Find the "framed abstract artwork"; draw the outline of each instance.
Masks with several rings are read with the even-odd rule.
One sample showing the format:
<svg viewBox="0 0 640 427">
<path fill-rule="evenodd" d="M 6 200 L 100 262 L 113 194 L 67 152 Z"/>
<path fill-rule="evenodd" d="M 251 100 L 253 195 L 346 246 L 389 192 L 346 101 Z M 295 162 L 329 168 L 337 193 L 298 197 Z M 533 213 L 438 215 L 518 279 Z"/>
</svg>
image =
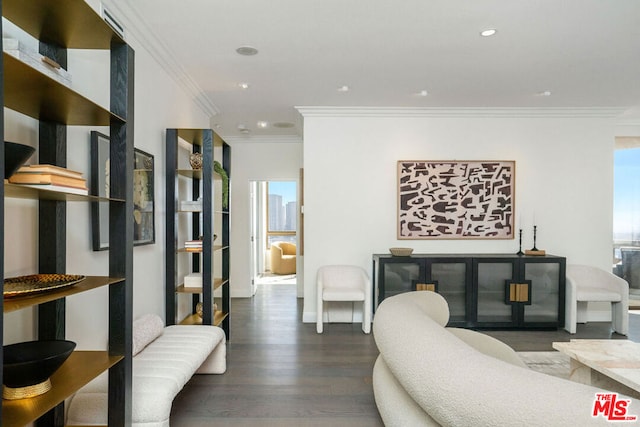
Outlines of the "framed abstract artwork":
<svg viewBox="0 0 640 427">
<path fill-rule="evenodd" d="M 155 243 L 155 230 L 154 175 L 155 170 L 154 163 L 154 156 L 134 147 L 133 196 L 134 210 L 133 214 L 134 230 L 134 245 L 139 246 Z M 90 194 L 106 198 L 110 198 L 110 141 L 109 136 L 91 130 L 91 167 Z M 94 251 L 109 250 L 109 201 L 97 201 L 91 203 L 92 239 L 92 247 Z"/>
<path fill-rule="evenodd" d="M 110 169 L 109 159 L 110 155 L 110 140 L 108 136 L 96 131 L 91 131 L 90 137 L 91 141 L 91 163 L 90 194 L 106 198 L 110 197 L 109 187 L 110 183 L 109 177 Z M 94 251 L 108 250 L 109 246 L 109 201 L 91 202 L 92 240 L 92 246 Z"/>
<path fill-rule="evenodd" d="M 134 245 L 138 246 L 155 243 L 155 233 L 154 218 L 155 214 L 154 203 L 154 156 L 135 147 L 134 152 L 133 197 L 134 211 Z"/>
<path fill-rule="evenodd" d="M 398 181 L 398 239 L 514 239 L 515 161 L 402 161 L 397 163 Z"/>
</svg>

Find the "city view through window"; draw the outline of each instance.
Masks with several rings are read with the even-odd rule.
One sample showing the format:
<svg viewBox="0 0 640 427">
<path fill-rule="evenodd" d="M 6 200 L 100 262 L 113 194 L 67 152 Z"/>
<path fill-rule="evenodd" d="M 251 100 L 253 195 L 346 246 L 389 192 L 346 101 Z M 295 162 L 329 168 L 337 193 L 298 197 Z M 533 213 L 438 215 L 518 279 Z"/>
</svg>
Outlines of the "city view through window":
<svg viewBox="0 0 640 427">
<path fill-rule="evenodd" d="M 633 148 L 629 149 L 620 149 L 615 151 L 614 156 L 614 201 L 613 224 L 613 233 L 614 245 L 616 249 L 616 256 L 619 257 L 619 252 L 618 248 L 624 246 L 640 246 L 640 148 Z"/>
<path fill-rule="evenodd" d="M 269 248 L 272 242 L 281 241 L 296 243 L 297 211 L 296 182 L 288 181 L 269 181 L 267 186 L 268 198 L 268 206 L 267 243 Z"/>
</svg>

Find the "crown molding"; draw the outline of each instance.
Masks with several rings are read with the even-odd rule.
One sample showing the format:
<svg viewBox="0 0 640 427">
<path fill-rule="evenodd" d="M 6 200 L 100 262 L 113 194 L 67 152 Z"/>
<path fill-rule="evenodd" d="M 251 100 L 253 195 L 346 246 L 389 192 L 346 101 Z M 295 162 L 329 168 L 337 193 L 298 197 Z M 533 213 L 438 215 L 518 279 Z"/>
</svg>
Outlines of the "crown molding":
<svg viewBox="0 0 640 427">
<path fill-rule="evenodd" d="M 617 121 L 616 122 L 616 126 L 621 127 L 626 127 L 624 126 L 633 127 L 640 127 L 640 118 L 623 118 Z"/>
<path fill-rule="evenodd" d="M 311 106 L 295 106 L 296 110 L 304 117 L 400 117 L 409 118 L 413 117 L 454 118 L 614 118 L 619 116 L 626 110 L 621 108 L 415 108 L 393 107 L 333 107 Z"/>
<path fill-rule="evenodd" d="M 166 73 L 181 87 L 192 96 L 195 103 L 204 113 L 211 117 L 220 114 L 220 110 L 204 93 L 200 87 L 189 75 L 184 68 L 175 58 L 173 53 L 141 18 L 137 11 L 128 2 L 124 2 L 115 0 L 103 0 L 102 3 L 124 28 L 125 32 L 125 41 L 127 32 L 131 34 L 151 56 Z"/>
</svg>

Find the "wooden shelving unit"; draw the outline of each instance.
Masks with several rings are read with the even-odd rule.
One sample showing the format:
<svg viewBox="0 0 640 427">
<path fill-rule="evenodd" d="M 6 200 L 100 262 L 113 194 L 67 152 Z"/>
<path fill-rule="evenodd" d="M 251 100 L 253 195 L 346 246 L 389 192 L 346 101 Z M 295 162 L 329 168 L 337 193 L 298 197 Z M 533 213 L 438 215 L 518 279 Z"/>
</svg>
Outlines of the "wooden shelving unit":
<svg viewBox="0 0 640 427">
<path fill-rule="evenodd" d="M 183 319 L 180 323 L 182 325 L 199 325 L 203 324 L 203 319 L 196 314 L 192 314 Z M 218 325 L 224 322 L 224 320 L 228 318 L 228 314 L 219 310 L 214 313 L 214 324 Z"/>
<path fill-rule="evenodd" d="M 222 327 L 228 339 L 230 338 L 229 227 L 229 208 L 222 206 L 222 191 L 216 191 L 216 181 L 221 181 L 221 177 L 214 172 L 214 160 L 219 162 L 230 178 L 230 147 L 210 129 L 166 129 L 166 180 L 167 184 L 166 205 L 167 218 L 166 225 L 166 323 L 218 325 Z M 182 277 L 192 272 L 202 272 L 203 288 L 184 288 Z M 190 153 L 202 153 L 202 167 L 199 171 L 184 168 Z M 180 210 L 180 201 L 193 201 L 201 198 L 202 208 L 197 211 Z M 203 241 L 202 249 L 195 251 L 186 249 L 183 245 L 184 241 L 201 237 Z M 186 313 L 180 310 L 180 299 L 190 298 L 190 310 Z M 185 221 L 189 223 L 190 235 L 184 230 L 179 230 L 178 224 Z M 202 318 L 196 313 L 196 306 L 200 301 L 203 306 Z M 213 313 L 213 301 L 219 309 Z M 214 245 L 213 233 L 219 235 Z"/>
<path fill-rule="evenodd" d="M 4 312 L 6 313 L 42 304 L 101 287 L 123 282 L 125 278 L 117 278 L 93 276 L 88 276 L 82 282 L 54 292 L 46 292 L 29 295 L 11 297 L 4 299 Z"/>
<path fill-rule="evenodd" d="M 110 126 L 110 184 L 112 199 L 65 193 L 10 184 L 5 181 L 0 186 L 0 214 L 3 230 L 8 229 L 3 216 L 5 199 L 12 198 L 38 200 L 39 239 L 33 243 L 38 251 L 38 273 L 66 273 L 66 206 L 68 202 L 78 203 L 109 202 L 110 216 L 110 244 L 108 276 L 89 276 L 82 282 L 56 291 L 4 299 L 3 308 L 4 313 L 31 308 L 37 309 L 37 339 L 65 339 L 65 297 L 107 286 L 109 290 L 108 350 L 104 351 L 75 351 L 51 378 L 52 389 L 41 396 L 13 401 L 3 400 L 1 424 L 5 426 L 22 426 L 29 423 L 38 426 L 64 426 L 64 400 L 103 372 L 109 370 L 109 426 L 123 426 L 131 423 L 131 357 L 133 225 L 131 220 L 133 213 L 132 191 L 133 187 L 133 112 L 134 52 L 110 26 L 83 0 L 0 0 L 3 16 L 35 38 L 39 39 L 40 53 L 51 58 L 66 69 L 67 49 L 110 49 L 110 82 L 111 104 L 108 109 L 7 53 L 0 57 L 4 85 L 0 93 L 0 99 L 5 107 L 19 112 L 39 121 L 38 162 L 66 167 L 67 139 L 66 126 Z M 3 242 L 0 246 L 0 254 L 4 260 L 5 249 Z M 0 161 L 0 176 L 4 176 L 4 162 Z M 4 264 L 0 264 L 0 276 L 5 277 Z M 4 118 L 0 122 L 0 129 L 4 133 Z M 0 153 L 4 159 L 4 144 L 1 144 Z"/>
<path fill-rule="evenodd" d="M 106 202 L 125 202 L 125 199 L 108 198 L 89 195 L 85 195 L 75 194 L 36 188 L 32 187 L 28 187 L 16 184 L 11 184 L 5 181 L 4 187 L 5 191 L 5 197 L 12 198 L 19 198 L 37 200 L 64 201 Z"/>
<path fill-rule="evenodd" d="M 187 293 L 198 294 L 202 293 L 202 289 L 201 288 L 191 287 L 186 287 L 182 284 L 181 284 L 176 288 L 175 292 L 178 293 Z M 224 279 L 218 278 L 219 279 L 214 279 L 213 286 L 214 291 L 229 282 L 227 279 Z"/>
<path fill-rule="evenodd" d="M 3 53 L 5 90 L 5 106 L 11 109 L 37 119 L 70 125 L 80 125 L 93 122 L 96 126 L 108 126 L 112 119 L 124 122 L 122 118 L 88 99 L 64 85 L 5 52 Z"/>
</svg>

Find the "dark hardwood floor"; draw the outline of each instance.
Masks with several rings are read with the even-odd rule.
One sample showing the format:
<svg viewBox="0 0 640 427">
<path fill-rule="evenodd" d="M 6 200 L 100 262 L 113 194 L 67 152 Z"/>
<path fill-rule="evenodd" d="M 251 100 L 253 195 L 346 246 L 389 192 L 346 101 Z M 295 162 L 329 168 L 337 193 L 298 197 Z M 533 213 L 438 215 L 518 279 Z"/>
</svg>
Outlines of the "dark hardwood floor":
<svg viewBox="0 0 640 427">
<path fill-rule="evenodd" d="M 231 339 L 227 344 L 227 372 L 223 375 L 195 375 L 174 401 L 171 417 L 171 427 L 194 426 L 382 426 L 374 401 L 371 380 L 373 364 L 378 354 L 372 335 L 363 334 L 360 324 L 325 324 L 324 334 L 317 334 L 315 324 L 301 323 L 302 301 L 297 299 L 295 285 L 271 285 L 260 285 L 257 293 L 252 299 L 232 299 Z"/>
<path fill-rule="evenodd" d="M 227 345 L 227 372 L 223 375 L 195 375 L 174 401 L 171 417 L 171 427 L 228 426 L 333 426 L 382 426 L 374 401 L 371 380 L 372 366 L 378 354 L 372 335 L 364 335 L 359 324 L 326 324 L 322 335 L 316 334 L 315 325 L 301 323 L 302 301 L 296 298 L 295 285 L 260 285 L 257 295 L 253 298 L 232 300 L 233 313 L 230 340 Z M 518 351 L 552 351 L 552 341 L 567 341 L 572 338 L 625 338 L 610 332 L 610 323 L 597 322 L 578 326 L 577 335 L 571 335 L 561 329 L 554 331 L 483 331 L 509 344 Z M 631 332 L 629 338 L 640 342 L 640 315 L 630 315 Z"/>
</svg>

